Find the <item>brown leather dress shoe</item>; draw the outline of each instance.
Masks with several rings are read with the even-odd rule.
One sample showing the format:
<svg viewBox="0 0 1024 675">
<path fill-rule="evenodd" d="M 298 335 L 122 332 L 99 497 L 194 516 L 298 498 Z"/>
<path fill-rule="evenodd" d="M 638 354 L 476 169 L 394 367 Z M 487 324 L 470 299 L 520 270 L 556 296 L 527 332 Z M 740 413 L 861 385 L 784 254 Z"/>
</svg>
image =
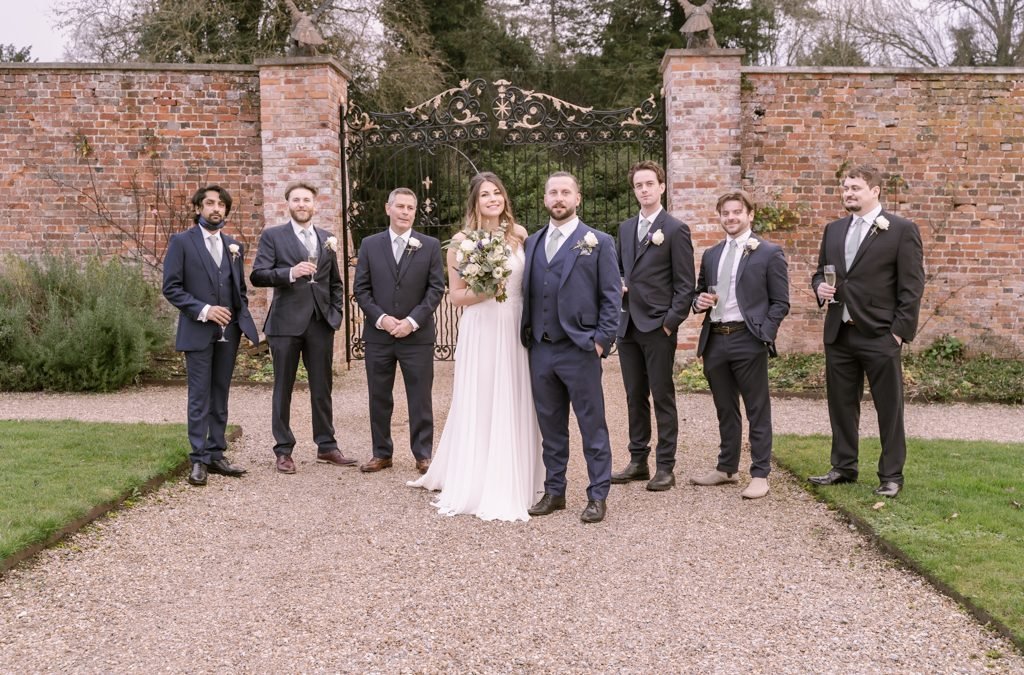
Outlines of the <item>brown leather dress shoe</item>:
<svg viewBox="0 0 1024 675">
<path fill-rule="evenodd" d="M 288 474 L 293 474 L 297 471 L 294 462 L 289 455 L 277 455 L 276 468 L 278 472 Z"/>
<path fill-rule="evenodd" d="M 431 462 L 431 458 L 426 458 L 422 459 L 418 459 L 416 462 L 416 467 L 417 471 L 421 474 L 425 474 L 428 470 Z"/>
<path fill-rule="evenodd" d="M 373 457 L 373 458 L 359 467 L 360 471 L 368 473 L 377 472 L 392 467 L 393 462 L 391 458 L 383 458 Z"/>
<path fill-rule="evenodd" d="M 345 457 L 339 449 L 335 449 L 325 453 L 318 453 L 316 460 L 319 463 L 324 463 L 333 464 L 339 466 L 353 466 L 357 464 L 357 460 L 353 458 Z"/>
</svg>

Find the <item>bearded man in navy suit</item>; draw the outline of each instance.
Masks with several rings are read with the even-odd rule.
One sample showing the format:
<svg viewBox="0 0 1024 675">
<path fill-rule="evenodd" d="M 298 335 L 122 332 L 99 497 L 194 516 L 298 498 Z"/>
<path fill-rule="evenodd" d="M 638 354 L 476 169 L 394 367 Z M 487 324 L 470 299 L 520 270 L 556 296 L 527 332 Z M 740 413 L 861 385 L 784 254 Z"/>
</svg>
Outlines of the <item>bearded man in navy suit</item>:
<svg viewBox="0 0 1024 675">
<path fill-rule="evenodd" d="M 527 511 L 532 516 L 546 515 L 565 508 L 566 470 L 569 458 L 569 409 L 572 404 L 581 433 L 590 483 L 587 490 L 588 504 L 580 516 L 585 524 L 604 520 L 611 475 L 611 450 L 603 396 L 601 359 L 607 356 L 617 333 L 621 303 L 621 283 L 613 238 L 582 223 L 575 212 L 581 200 L 577 179 L 567 172 L 555 172 L 547 179 L 543 201 L 550 216 L 549 225 L 526 239 L 521 340 L 529 350 L 531 385 L 542 438 L 543 457 L 546 473 L 543 497 Z"/>
<path fill-rule="evenodd" d="M 720 429 L 720 449 L 716 469 L 690 480 L 695 485 L 716 485 L 737 482 L 742 433 L 739 399 L 742 395 L 748 420 L 751 462 L 750 483 L 740 494 L 745 500 L 767 496 L 773 438 L 768 373 L 768 358 L 775 355 L 775 341 L 780 324 L 789 311 L 788 268 L 782 247 L 753 235 L 754 204 L 746 192 L 736 191 L 720 196 L 716 206 L 726 239 L 703 253 L 694 304 L 694 312 L 707 312 L 698 343 L 698 356 L 703 356 L 703 368 L 713 396 Z M 717 293 L 708 292 L 713 285 Z"/>
<path fill-rule="evenodd" d="M 188 434 L 191 450 L 189 457 L 192 464 L 188 479 L 191 485 L 206 485 L 208 472 L 237 477 L 247 472 L 224 458 L 229 389 L 242 332 L 256 345 L 259 335 L 248 308 L 244 269 L 244 248 L 239 242 L 221 231 L 231 210 L 232 198 L 227 190 L 217 185 L 209 185 L 198 190 L 191 199 L 195 211 L 193 227 L 170 238 L 164 261 L 162 294 L 180 311 L 175 345 L 177 350 L 185 353 L 188 388 Z"/>
<path fill-rule="evenodd" d="M 883 210 L 879 201 L 882 175 L 872 167 L 862 166 L 848 170 L 843 183 L 843 200 L 849 215 L 826 225 L 812 282 L 820 306 L 828 303 L 824 326 L 827 396 L 832 433 L 831 468 L 825 475 L 808 477 L 810 482 L 824 486 L 856 481 L 858 472 L 860 406 L 866 375 L 877 414 L 882 449 L 877 472 L 880 484 L 874 493 L 892 499 L 903 489 L 906 454 L 901 345 L 915 337 L 925 282 L 922 240 L 916 223 Z M 835 284 L 826 283 L 825 265 L 834 266 Z"/>
</svg>

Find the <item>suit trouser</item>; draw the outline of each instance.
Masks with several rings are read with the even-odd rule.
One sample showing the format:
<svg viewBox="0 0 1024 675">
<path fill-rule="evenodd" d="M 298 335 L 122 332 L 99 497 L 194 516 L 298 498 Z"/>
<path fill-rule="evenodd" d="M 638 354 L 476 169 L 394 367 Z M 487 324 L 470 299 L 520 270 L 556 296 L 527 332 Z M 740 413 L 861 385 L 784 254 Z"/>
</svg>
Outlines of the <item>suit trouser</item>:
<svg viewBox="0 0 1024 675">
<path fill-rule="evenodd" d="M 396 364 L 401 367 L 408 403 L 410 446 L 415 459 L 429 459 L 432 455 L 433 433 L 432 396 L 433 372 L 433 344 L 410 344 L 397 341 L 392 343 L 365 343 L 365 359 L 370 407 L 372 450 L 373 456 L 379 458 L 391 458 L 393 454 L 393 442 L 391 432 L 391 424 L 394 405 L 393 390 L 396 372 Z"/>
<path fill-rule="evenodd" d="M 606 500 L 609 491 L 611 474 L 611 449 L 605 414 L 601 359 L 595 351 L 583 351 L 567 338 L 556 342 L 534 342 L 529 351 L 530 374 L 535 407 L 542 436 L 543 461 L 546 469 L 545 493 L 556 496 L 565 496 L 567 484 L 565 476 L 569 459 L 569 411 L 571 403 L 581 433 L 589 480 L 587 491 L 589 500 Z"/>
<path fill-rule="evenodd" d="M 678 434 L 678 419 L 673 371 L 676 348 L 676 334 L 666 335 L 662 328 L 647 332 L 638 331 L 631 320 L 624 336 L 617 341 L 623 381 L 626 393 L 629 430 L 629 449 L 632 462 L 647 464 L 652 434 L 651 415 L 651 403 L 653 399 L 658 435 L 656 449 L 656 469 L 672 472 L 675 464 Z"/>
<path fill-rule="evenodd" d="M 192 463 L 208 464 L 222 458 L 226 445 L 225 432 L 228 414 L 228 396 L 241 334 L 238 322 L 232 322 L 225 329 L 224 336 L 228 342 L 221 342 L 215 339 L 201 350 L 185 352 L 188 390 L 188 434 L 191 450 L 189 458 Z"/>
<path fill-rule="evenodd" d="M 710 386 L 718 418 L 720 433 L 720 449 L 717 470 L 727 473 L 737 473 L 739 465 L 742 437 L 742 423 L 739 401 L 741 394 L 749 425 L 751 464 L 750 477 L 767 477 L 771 469 L 770 462 L 773 440 L 768 374 L 768 353 L 766 345 L 747 330 L 740 330 L 729 334 L 709 334 L 703 354 L 703 369 Z"/>
<path fill-rule="evenodd" d="M 831 464 L 834 469 L 849 478 L 856 478 L 858 473 L 859 427 L 861 402 L 863 395 L 865 374 L 868 380 L 878 419 L 882 450 L 878 466 L 878 476 L 881 482 L 903 483 L 903 469 L 906 458 L 901 347 L 890 333 L 877 337 L 865 337 L 853 326 L 843 324 L 834 343 L 825 345 L 827 395 L 832 434 Z"/>
<path fill-rule="evenodd" d="M 320 455 L 338 449 L 333 422 L 332 392 L 333 382 L 332 364 L 333 360 L 334 329 L 324 319 L 310 318 L 305 332 L 299 336 L 267 336 L 271 351 L 275 379 L 272 400 L 272 430 L 275 440 L 274 452 L 278 455 L 291 455 L 296 439 L 290 427 L 290 407 L 300 356 L 307 372 L 311 405 L 313 437 Z"/>
</svg>

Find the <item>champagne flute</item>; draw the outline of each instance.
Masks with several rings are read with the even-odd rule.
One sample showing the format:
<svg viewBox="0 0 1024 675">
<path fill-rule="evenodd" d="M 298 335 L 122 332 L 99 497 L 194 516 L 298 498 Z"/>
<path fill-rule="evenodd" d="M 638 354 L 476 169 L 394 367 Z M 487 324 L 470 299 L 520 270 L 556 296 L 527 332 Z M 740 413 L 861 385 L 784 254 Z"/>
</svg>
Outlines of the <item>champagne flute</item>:
<svg viewBox="0 0 1024 675">
<path fill-rule="evenodd" d="M 831 286 L 835 287 L 837 279 L 836 273 L 836 269 L 834 265 L 826 265 L 823 267 L 824 281 Z M 840 304 L 832 297 L 827 304 Z"/>
<path fill-rule="evenodd" d="M 717 285 L 709 285 L 706 292 L 710 295 L 714 296 L 713 304 L 712 304 L 710 309 L 717 309 L 719 297 L 718 296 Z"/>
<path fill-rule="evenodd" d="M 307 262 L 317 265 L 319 251 L 315 248 L 308 252 Z M 310 284 L 315 284 L 319 283 L 315 280 L 315 272 L 310 275 Z"/>
<path fill-rule="evenodd" d="M 220 338 L 216 341 L 219 342 L 228 342 L 228 341 L 225 336 L 225 333 L 226 325 L 221 325 L 220 328 Z"/>
</svg>

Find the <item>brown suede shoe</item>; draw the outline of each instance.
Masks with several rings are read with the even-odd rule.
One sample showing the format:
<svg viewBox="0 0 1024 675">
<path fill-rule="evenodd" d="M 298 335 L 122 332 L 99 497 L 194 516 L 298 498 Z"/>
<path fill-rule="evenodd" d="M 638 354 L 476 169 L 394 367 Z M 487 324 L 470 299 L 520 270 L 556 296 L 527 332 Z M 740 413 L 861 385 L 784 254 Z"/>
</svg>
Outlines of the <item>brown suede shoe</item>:
<svg viewBox="0 0 1024 675">
<path fill-rule="evenodd" d="M 392 466 L 392 458 L 381 458 L 373 457 L 373 458 L 359 467 L 361 472 L 371 473 L 373 472 L 377 472 Z"/>
<path fill-rule="evenodd" d="M 353 458 L 345 457 L 339 449 L 335 449 L 325 453 L 318 454 L 316 460 L 319 463 L 326 463 L 341 466 L 353 466 L 357 464 L 357 460 Z"/>
<path fill-rule="evenodd" d="M 416 462 L 416 467 L 417 471 L 421 474 L 425 474 L 428 470 L 431 462 L 431 458 L 427 458 L 423 459 L 418 459 Z"/>
<path fill-rule="evenodd" d="M 277 455 L 276 466 L 278 472 L 288 474 L 293 474 L 297 471 L 294 462 L 289 455 Z"/>
</svg>

